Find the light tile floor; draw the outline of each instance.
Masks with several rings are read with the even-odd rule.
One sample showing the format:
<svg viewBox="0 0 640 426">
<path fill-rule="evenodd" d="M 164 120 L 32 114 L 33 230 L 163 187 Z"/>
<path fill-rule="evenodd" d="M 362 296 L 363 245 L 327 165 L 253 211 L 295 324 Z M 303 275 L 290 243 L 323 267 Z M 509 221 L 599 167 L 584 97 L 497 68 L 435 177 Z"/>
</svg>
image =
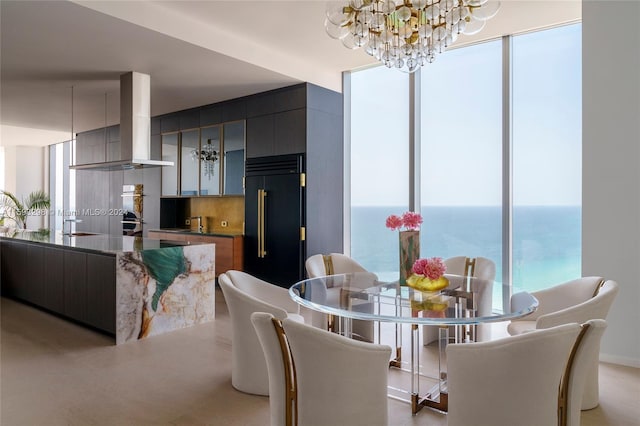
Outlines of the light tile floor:
<svg viewBox="0 0 640 426">
<path fill-rule="evenodd" d="M 1 298 L 0 375 L 0 424 L 4 426 L 45 425 L 269 425 L 269 398 L 244 394 L 231 388 L 231 345 L 229 316 L 220 290 L 216 294 L 216 321 L 115 347 L 113 339 L 30 307 L 5 298 Z M 619 425 L 640 425 L 640 370 L 601 363 L 601 406 L 582 414 L 582 425 L 594 426 Z M 425 409 L 412 417 L 408 404 L 389 399 L 390 425 L 446 425 L 446 415 Z"/>
</svg>

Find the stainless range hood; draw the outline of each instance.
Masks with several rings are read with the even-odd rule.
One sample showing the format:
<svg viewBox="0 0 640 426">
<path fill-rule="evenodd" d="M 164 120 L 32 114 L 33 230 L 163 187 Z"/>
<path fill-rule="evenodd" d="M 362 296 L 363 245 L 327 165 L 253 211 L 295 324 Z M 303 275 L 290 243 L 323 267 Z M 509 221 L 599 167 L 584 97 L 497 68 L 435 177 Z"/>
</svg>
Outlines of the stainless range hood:
<svg viewBox="0 0 640 426">
<path fill-rule="evenodd" d="M 104 162 L 74 165 L 69 167 L 76 170 L 100 170 L 105 171 L 134 169 L 165 166 L 174 166 L 173 162 L 150 159 L 150 75 L 134 72 L 130 72 L 120 75 L 120 160 Z"/>
</svg>

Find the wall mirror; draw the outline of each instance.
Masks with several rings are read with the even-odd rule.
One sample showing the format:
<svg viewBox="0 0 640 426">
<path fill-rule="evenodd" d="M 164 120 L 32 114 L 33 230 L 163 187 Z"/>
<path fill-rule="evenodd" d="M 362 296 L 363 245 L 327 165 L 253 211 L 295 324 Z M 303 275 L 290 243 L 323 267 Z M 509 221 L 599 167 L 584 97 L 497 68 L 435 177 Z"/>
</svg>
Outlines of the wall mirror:
<svg viewBox="0 0 640 426">
<path fill-rule="evenodd" d="M 243 195 L 243 183 L 245 156 L 245 120 L 232 122 L 223 124 L 223 150 L 224 148 L 223 162 L 224 177 L 223 186 L 225 195 Z"/>
<path fill-rule="evenodd" d="M 199 138 L 200 132 L 198 128 L 193 130 L 183 131 L 181 134 L 181 150 L 180 148 L 182 163 L 181 161 L 180 195 L 187 196 L 194 196 L 198 195 L 198 160 Z"/>
<path fill-rule="evenodd" d="M 179 137 L 179 133 L 171 133 L 162 135 L 162 161 L 173 161 L 175 166 L 170 166 L 162 167 L 162 196 L 176 196 L 178 192 L 178 178 L 177 173 L 179 162 L 178 155 Z"/>
<path fill-rule="evenodd" d="M 220 195 L 220 164 L 221 126 L 214 126 L 201 129 L 200 156 L 200 195 L 204 196 L 209 195 Z"/>
</svg>

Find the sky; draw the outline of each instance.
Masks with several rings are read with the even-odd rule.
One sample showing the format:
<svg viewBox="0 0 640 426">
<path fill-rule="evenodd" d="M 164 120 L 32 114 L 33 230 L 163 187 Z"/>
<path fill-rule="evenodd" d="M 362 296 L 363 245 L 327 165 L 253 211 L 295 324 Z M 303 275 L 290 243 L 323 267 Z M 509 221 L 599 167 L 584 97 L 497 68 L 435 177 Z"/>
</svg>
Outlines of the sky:
<svg viewBox="0 0 640 426">
<path fill-rule="evenodd" d="M 422 69 L 421 122 L 421 205 L 500 205 L 502 197 L 502 109 L 502 47 L 500 39 L 446 52 Z M 514 205 L 580 205 L 581 198 L 581 24 L 575 24 L 512 37 L 512 79 L 513 193 Z M 352 144 L 351 163 L 352 205 L 377 205 L 404 206 L 408 204 L 409 119 L 408 74 L 384 66 L 352 73 Z"/>
</svg>

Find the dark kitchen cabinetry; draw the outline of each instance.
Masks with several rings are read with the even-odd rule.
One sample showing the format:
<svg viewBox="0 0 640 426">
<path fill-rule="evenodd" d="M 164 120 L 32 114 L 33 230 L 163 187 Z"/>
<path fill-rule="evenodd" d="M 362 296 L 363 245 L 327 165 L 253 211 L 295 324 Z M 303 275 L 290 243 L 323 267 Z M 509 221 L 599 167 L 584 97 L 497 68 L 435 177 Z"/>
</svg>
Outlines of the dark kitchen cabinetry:
<svg viewBox="0 0 640 426">
<path fill-rule="evenodd" d="M 267 156 L 292 154 L 297 153 L 302 153 L 306 151 L 306 108 L 301 108 L 294 110 L 276 113 L 247 119 L 247 158 L 253 158 Z"/>
<path fill-rule="evenodd" d="M 226 122 L 215 125 L 161 134 L 162 156 L 163 160 L 174 162 L 174 166 L 162 168 L 162 196 L 171 197 L 177 196 L 192 197 L 214 195 L 243 195 L 242 178 L 244 174 L 245 144 L 245 120 Z"/>
<path fill-rule="evenodd" d="M 305 200 L 303 171 L 304 167 L 303 155 L 282 156 L 248 159 L 246 163 L 244 268 L 248 273 L 270 282 L 287 288 L 300 279 L 303 274 L 304 264 L 306 258 L 305 241 L 305 216 L 304 212 Z"/>
<path fill-rule="evenodd" d="M 111 333 L 115 334 L 116 318 L 115 305 L 116 307 L 116 272 L 115 257 L 102 255 L 90 254 L 86 254 L 86 260 L 87 270 L 91 272 L 91 279 L 87 281 L 86 291 L 87 295 L 86 303 L 87 307 L 87 315 L 86 320 L 88 324 Z"/>
<path fill-rule="evenodd" d="M 27 249 L 25 245 L 9 241 L 3 240 L 0 244 L 2 244 L 2 257 L 1 262 L 2 280 L 2 289 L 1 291 L 3 296 L 10 296 L 18 298 L 22 298 L 26 292 L 21 285 L 25 278 L 23 274 L 27 267 Z"/>
<path fill-rule="evenodd" d="M 21 243 L 4 240 L 0 243 L 2 247 L 2 294 L 41 306 L 54 312 L 63 313 L 64 306 L 63 251 L 35 244 Z"/>
<path fill-rule="evenodd" d="M 63 256 L 64 292 L 64 306 L 63 313 L 64 315 L 82 322 L 86 322 L 87 318 L 87 284 L 86 253 L 68 250 L 65 250 Z"/>
<path fill-rule="evenodd" d="M 44 260 L 44 247 L 34 244 L 30 244 L 26 246 L 27 266 L 25 270 L 25 283 L 26 291 L 25 298 L 31 302 L 38 305 L 43 305 L 45 298 L 45 293 Z"/>
<path fill-rule="evenodd" d="M 110 254 L 91 253 L 72 249 L 61 249 L 38 243 L 13 241 L 6 239 L 0 239 L 1 253 L 1 271 L 2 295 L 15 298 L 32 304 L 112 334 L 116 331 L 115 307 L 116 303 L 116 257 Z"/>
<path fill-rule="evenodd" d="M 281 157 L 295 154 L 303 156 L 304 187 L 302 201 L 292 196 L 289 202 L 283 202 L 281 215 L 285 216 L 292 212 L 301 212 L 304 231 L 301 252 L 303 258 L 320 253 L 343 252 L 343 133 L 342 94 L 307 83 L 251 96 L 247 101 L 246 151 L 247 155 L 245 201 L 245 269 L 250 272 L 259 271 L 265 280 L 287 287 L 304 277 L 303 263 L 298 261 L 298 255 L 293 250 L 293 245 L 283 252 L 290 257 L 286 264 L 273 263 L 287 272 L 274 269 L 252 269 L 252 265 L 268 264 L 269 249 L 264 259 L 255 259 L 258 253 L 257 242 L 250 235 L 251 223 L 257 221 L 259 206 L 252 199 L 257 196 L 257 189 L 251 188 L 253 168 L 250 164 L 271 163 L 270 167 L 277 167 Z M 300 238 L 299 221 L 289 217 L 290 227 L 282 231 Z M 267 192 L 266 205 L 274 204 Z"/>
<path fill-rule="evenodd" d="M 108 161 L 117 161 L 121 159 L 121 155 L 120 132 L 119 125 L 101 128 L 86 132 L 78 133 L 76 137 L 76 159 L 75 164 L 79 165 L 97 163 Z"/>
<path fill-rule="evenodd" d="M 60 249 L 50 248 L 44 249 L 44 291 L 45 295 L 43 303 L 43 307 L 52 311 L 61 313 L 64 309 L 64 280 L 63 255 L 64 251 Z"/>
</svg>

